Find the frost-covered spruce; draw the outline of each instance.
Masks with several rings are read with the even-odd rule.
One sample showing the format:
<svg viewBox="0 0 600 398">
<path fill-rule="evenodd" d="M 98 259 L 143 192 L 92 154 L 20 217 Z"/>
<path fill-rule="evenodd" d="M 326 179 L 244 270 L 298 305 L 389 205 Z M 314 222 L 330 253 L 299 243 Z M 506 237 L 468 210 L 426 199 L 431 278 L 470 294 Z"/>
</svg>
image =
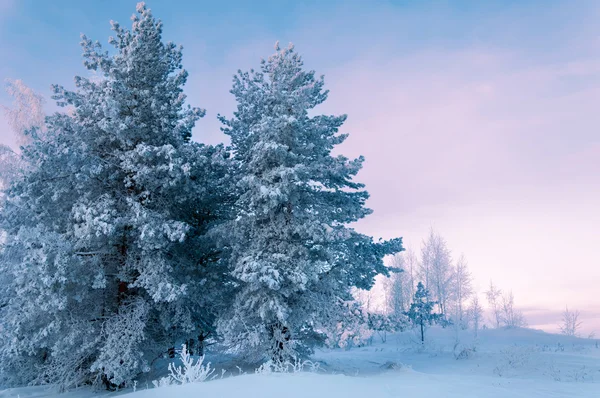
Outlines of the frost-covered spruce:
<svg viewBox="0 0 600 398">
<path fill-rule="evenodd" d="M 231 274 L 235 279 L 236 293 L 230 310 L 218 324 L 218 329 L 231 349 L 254 357 L 283 361 L 309 350 L 316 333 L 337 320 L 351 298 L 350 287 L 369 288 L 377 274 L 387 272 L 382 260 L 383 256 L 402 250 L 401 239 L 377 242 L 347 226 L 372 212 L 364 206 L 369 194 L 353 178 L 361 168 L 363 158 L 350 160 L 343 156 L 332 156 L 332 149 L 346 139 L 347 135 L 337 133 L 347 116 L 312 115 L 312 110 L 327 99 L 323 78 L 316 78 L 314 72 L 304 70 L 302 59 L 291 46 L 284 49 L 276 48 L 276 53 L 261 63 L 260 71 L 240 72 L 235 76 L 232 92 L 239 103 L 232 119 L 221 118 L 224 132 L 230 136 L 235 160 L 239 167 L 237 218 L 223 229 L 224 239 L 228 244 Z"/>
<path fill-rule="evenodd" d="M 9 233 L 1 255 L 0 270 L 9 284 L 1 287 L 3 298 L 0 313 L 0 370 L 6 382 L 62 383 L 64 387 L 84 383 L 98 383 L 112 387 L 122 385 L 150 368 L 152 361 L 184 338 L 195 337 L 212 322 L 223 285 L 215 250 L 206 232 L 223 216 L 222 196 L 226 189 L 227 156 L 222 147 L 207 147 L 190 141 L 192 127 L 205 111 L 187 106 L 182 89 L 188 75 L 182 68 L 182 49 L 161 40 L 162 25 L 141 2 L 131 32 L 113 22 L 114 38 L 109 39 L 115 50 L 113 56 L 101 50 L 100 45 L 83 36 L 82 43 L 86 67 L 97 72 L 97 79 L 75 78 L 77 90 L 73 92 L 54 86 L 57 103 L 73 107 L 69 113 L 58 113 L 48 118 L 46 137 L 25 148 L 23 157 L 32 166 L 10 189 L 0 227 Z"/>
</svg>

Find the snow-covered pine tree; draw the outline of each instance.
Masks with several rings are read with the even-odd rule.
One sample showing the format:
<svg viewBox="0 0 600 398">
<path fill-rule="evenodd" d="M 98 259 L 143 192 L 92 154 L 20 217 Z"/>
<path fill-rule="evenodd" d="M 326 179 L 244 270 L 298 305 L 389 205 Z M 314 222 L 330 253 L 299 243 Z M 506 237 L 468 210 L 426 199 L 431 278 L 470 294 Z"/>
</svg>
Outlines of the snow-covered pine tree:
<svg viewBox="0 0 600 398">
<path fill-rule="evenodd" d="M 204 146 L 190 141 L 192 127 L 205 111 L 187 106 L 182 89 L 188 75 L 182 68 L 182 49 L 161 40 L 162 26 L 140 2 L 131 32 L 112 22 L 114 55 L 102 51 L 100 45 L 83 36 L 82 43 L 86 68 L 99 72 L 96 79 L 75 78 L 77 92 L 54 86 L 57 104 L 72 106 L 70 113 L 57 113 L 47 119 L 47 139 L 35 141 L 22 152 L 31 169 L 13 183 L 8 195 L 0 226 L 9 233 L 1 254 L 0 268 L 10 283 L 0 288 L 9 300 L 0 311 L 0 371 L 8 382 L 59 383 L 66 387 L 84 383 L 103 384 L 110 388 L 129 382 L 139 373 L 148 370 L 153 360 L 175 344 L 210 326 L 225 286 L 214 246 L 207 235 L 211 226 L 224 216 L 228 160 L 224 148 Z"/>
<path fill-rule="evenodd" d="M 441 314 L 433 313 L 433 309 L 437 302 L 430 300 L 429 292 L 425 287 L 422 282 L 419 282 L 414 296 L 413 303 L 411 303 L 410 309 L 405 313 L 415 326 L 420 327 L 420 332 L 421 342 L 424 343 L 426 327 L 441 320 L 443 315 Z"/>
<path fill-rule="evenodd" d="M 275 54 L 261 63 L 260 71 L 240 72 L 235 76 L 232 92 L 239 103 L 232 119 L 220 118 L 225 126 L 222 130 L 230 136 L 235 160 L 239 166 L 239 199 L 236 204 L 239 213 L 236 219 L 224 229 L 224 238 L 228 243 L 231 274 L 235 279 L 236 291 L 229 313 L 219 323 L 219 329 L 230 349 L 260 358 L 284 361 L 310 348 L 310 340 L 316 331 L 338 318 L 336 312 L 345 308 L 344 302 L 352 300 L 350 287 L 371 288 L 377 273 L 388 274 L 383 262 L 383 256 L 402 250 L 401 239 L 376 242 L 347 226 L 372 212 L 364 206 L 369 194 L 353 178 L 361 168 L 363 157 L 351 161 L 343 156 L 332 156 L 332 149 L 346 139 L 346 134 L 337 134 L 347 116 L 310 115 L 315 107 L 326 100 L 328 92 L 323 89 L 324 79 L 303 68 L 303 62 L 292 46 L 282 49 L 277 45 Z"/>
</svg>

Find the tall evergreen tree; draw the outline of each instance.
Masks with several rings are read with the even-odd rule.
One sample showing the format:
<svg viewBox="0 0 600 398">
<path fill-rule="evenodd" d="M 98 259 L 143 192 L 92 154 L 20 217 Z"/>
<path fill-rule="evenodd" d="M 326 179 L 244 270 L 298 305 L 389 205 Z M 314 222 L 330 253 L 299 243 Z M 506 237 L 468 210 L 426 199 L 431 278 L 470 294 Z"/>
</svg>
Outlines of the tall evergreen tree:
<svg viewBox="0 0 600 398">
<path fill-rule="evenodd" d="M 227 244 L 231 273 L 235 281 L 236 291 L 230 310 L 218 325 L 227 345 L 238 351 L 281 361 L 309 349 L 309 336 L 336 317 L 333 312 L 344 307 L 344 301 L 351 300 L 350 287 L 370 288 L 377 274 L 387 272 L 382 260 L 384 256 L 402 250 L 401 238 L 374 243 L 372 239 L 347 226 L 372 212 L 364 206 L 368 195 L 361 184 L 352 180 L 362 167 L 363 157 L 351 160 L 343 156 L 332 156 L 332 149 L 344 141 L 348 135 L 337 133 L 347 116 L 310 115 L 315 107 L 327 100 L 323 77 L 317 78 L 314 72 L 305 70 L 301 58 L 291 46 L 284 49 L 276 48 L 276 53 L 267 60 L 263 60 L 259 71 L 240 72 L 235 76 L 232 92 L 239 103 L 232 119 L 221 118 L 224 132 L 230 137 L 239 172 L 238 217 L 223 229 Z"/>
<path fill-rule="evenodd" d="M 141 2 L 130 31 L 113 22 L 114 37 L 109 40 L 116 50 L 112 57 L 97 44 L 82 35 L 84 66 L 99 73 L 96 80 L 76 76 L 74 92 L 55 85 L 54 90 L 58 105 L 71 106 L 73 112 L 56 114 L 46 119 L 47 137 L 24 148 L 23 155 L 30 167 L 10 188 L 0 224 L 8 235 L 1 257 L 0 272 L 9 276 L 7 286 L 1 286 L 5 304 L 0 311 L 0 372 L 14 382 L 58 382 L 66 386 L 84 383 L 102 383 L 110 387 L 122 385 L 149 368 L 152 362 L 178 340 L 190 337 L 210 326 L 218 309 L 218 294 L 223 293 L 222 275 L 212 241 L 207 235 L 212 225 L 224 216 L 228 160 L 224 148 L 204 146 L 190 141 L 192 127 L 205 111 L 187 106 L 182 89 L 188 75 L 182 68 L 182 48 L 161 41 L 162 25 Z"/>
</svg>

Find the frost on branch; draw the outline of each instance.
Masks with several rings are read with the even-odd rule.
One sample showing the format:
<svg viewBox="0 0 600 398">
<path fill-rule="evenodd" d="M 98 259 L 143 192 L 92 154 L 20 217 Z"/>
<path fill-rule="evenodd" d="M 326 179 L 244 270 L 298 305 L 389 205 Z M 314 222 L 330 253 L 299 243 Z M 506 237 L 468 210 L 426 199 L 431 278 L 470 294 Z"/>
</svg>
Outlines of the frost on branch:
<svg viewBox="0 0 600 398">
<path fill-rule="evenodd" d="M 211 363 L 203 364 L 205 356 L 202 356 L 195 361 L 188 351 L 187 347 L 184 343 L 178 357 L 183 365 L 177 366 L 173 363 L 169 363 L 169 375 L 157 381 L 153 381 L 154 387 L 160 387 L 173 384 L 183 384 L 203 382 L 213 375 L 215 370 L 211 368 Z"/>
</svg>

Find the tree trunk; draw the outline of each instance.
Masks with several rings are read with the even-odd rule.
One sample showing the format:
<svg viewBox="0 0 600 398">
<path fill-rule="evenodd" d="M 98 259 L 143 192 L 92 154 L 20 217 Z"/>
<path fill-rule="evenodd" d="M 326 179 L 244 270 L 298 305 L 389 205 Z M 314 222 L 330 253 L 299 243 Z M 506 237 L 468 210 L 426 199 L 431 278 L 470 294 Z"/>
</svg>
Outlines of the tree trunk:
<svg viewBox="0 0 600 398">
<path fill-rule="evenodd" d="M 291 339 L 291 335 L 289 330 L 287 327 L 278 323 L 271 326 L 271 335 L 273 339 L 273 352 L 271 353 L 272 359 L 275 363 L 283 364 L 287 360 L 285 351 L 286 345 Z"/>
</svg>

